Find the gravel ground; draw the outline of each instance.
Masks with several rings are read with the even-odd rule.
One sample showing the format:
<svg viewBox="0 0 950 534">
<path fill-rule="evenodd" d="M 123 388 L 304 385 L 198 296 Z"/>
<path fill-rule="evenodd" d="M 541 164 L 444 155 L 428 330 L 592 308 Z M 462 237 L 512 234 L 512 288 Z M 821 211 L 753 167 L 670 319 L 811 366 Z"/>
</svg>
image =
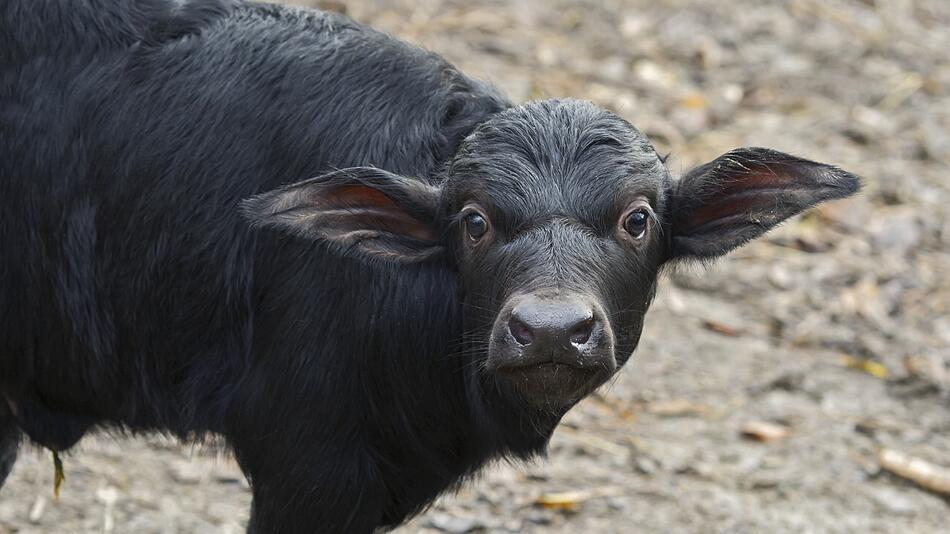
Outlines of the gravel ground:
<svg viewBox="0 0 950 534">
<path fill-rule="evenodd" d="M 573 410 L 553 438 L 549 460 L 527 465 L 498 464 L 456 495 L 447 496 L 399 532 L 946 532 L 950 500 L 881 469 L 877 453 L 884 447 L 950 468 L 950 61 L 950 3 L 945 0 L 821 0 L 704 2 L 699 0 L 526 0 L 516 1 L 345 1 L 350 16 L 445 55 L 470 74 L 489 79 L 519 101 L 556 95 L 586 98 L 617 111 L 648 133 L 678 173 L 738 145 L 768 146 L 833 163 L 867 177 L 864 193 L 856 199 L 832 204 L 799 219 L 712 266 L 668 273 L 634 359 L 612 384 Z M 234 462 L 214 447 L 183 446 L 160 438 L 117 439 L 94 435 L 65 460 L 67 481 L 58 503 L 52 500 L 52 465 L 47 452 L 25 451 L 0 496 L 0 532 L 242 533 L 250 496 Z M 742 436 L 748 423 L 776 423 L 783 436 L 763 442 Z"/>
</svg>

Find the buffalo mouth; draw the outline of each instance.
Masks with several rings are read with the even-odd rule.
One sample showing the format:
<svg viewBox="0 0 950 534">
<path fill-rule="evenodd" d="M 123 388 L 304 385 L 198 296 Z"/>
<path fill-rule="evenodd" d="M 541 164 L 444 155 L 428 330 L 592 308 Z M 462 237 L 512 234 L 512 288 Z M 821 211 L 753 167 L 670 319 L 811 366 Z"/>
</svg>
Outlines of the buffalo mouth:
<svg viewBox="0 0 950 534">
<path fill-rule="evenodd" d="M 538 407 L 566 407 L 574 404 L 590 393 L 605 381 L 607 376 L 603 369 L 583 368 L 564 363 L 552 362 L 534 364 L 501 367 L 496 370 L 497 378 L 514 390 L 530 405 Z"/>
</svg>

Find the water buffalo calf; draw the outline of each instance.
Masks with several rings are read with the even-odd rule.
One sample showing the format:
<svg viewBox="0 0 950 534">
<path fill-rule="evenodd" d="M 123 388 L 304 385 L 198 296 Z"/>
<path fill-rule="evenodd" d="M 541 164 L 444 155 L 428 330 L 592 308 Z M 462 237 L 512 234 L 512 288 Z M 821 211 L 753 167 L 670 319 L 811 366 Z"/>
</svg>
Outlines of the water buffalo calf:
<svg viewBox="0 0 950 534">
<path fill-rule="evenodd" d="M 36 444 L 64 452 L 94 427 L 168 432 L 186 439 L 223 435 L 252 484 L 251 532 L 364 532 L 401 523 L 495 457 L 529 458 L 542 453 L 556 424 L 569 408 L 616 373 L 633 354 L 661 270 L 670 263 L 719 257 L 818 202 L 855 193 L 858 178 L 837 168 L 761 148 L 739 148 L 674 179 L 645 136 L 619 116 L 584 101 L 552 100 L 514 104 L 490 87 L 465 76 L 443 59 L 335 14 L 227 0 L 7 0 L 0 4 L 0 481 L 6 476 L 23 435 Z"/>
</svg>

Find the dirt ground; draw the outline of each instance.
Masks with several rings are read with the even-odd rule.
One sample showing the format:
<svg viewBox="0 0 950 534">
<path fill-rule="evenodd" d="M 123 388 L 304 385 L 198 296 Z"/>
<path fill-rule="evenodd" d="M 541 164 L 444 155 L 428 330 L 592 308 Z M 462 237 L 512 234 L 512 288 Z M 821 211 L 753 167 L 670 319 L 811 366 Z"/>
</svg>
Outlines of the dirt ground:
<svg viewBox="0 0 950 534">
<path fill-rule="evenodd" d="M 571 412 L 553 438 L 549 460 L 530 465 L 496 465 L 455 495 L 447 496 L 399 532 L 749 532 L 946 532 L 950 521 L 950 500 L 881 469 L 877 453 L 884 447 L 950 468 L 950 60 L 950 3 L 945 0 L 816 0 L 707 2 L 699 0 L 526 0 L 516 1 L 365 0 L 345 2 L 350 16 L 445 55 L 470 74 L 493 81 L 518 101 L 557 95 L 584 98 L 616 110 L 648 134 L 679 173 L 738 145 L 767 146 L 835 164 L 866 177 L 864 193 L 856 199 L 832 204 L 797 220 L 714 265 L 669 273 L 649 317 L 641 347 L 618 379 Z M 52 463 L 47 453 L 27 449 L 0 495 L 0 533 L 242 533 L 250 495 L 240 472 L 225 455 L 156 438 L 120 439 L 94 435 L 65 460 L 67 480 L 59 502 L 52 501 Z M 758 422 L 776 423 L 787 435 L 764 443 L 742 436 L 745 425 Z"/>
</svg>

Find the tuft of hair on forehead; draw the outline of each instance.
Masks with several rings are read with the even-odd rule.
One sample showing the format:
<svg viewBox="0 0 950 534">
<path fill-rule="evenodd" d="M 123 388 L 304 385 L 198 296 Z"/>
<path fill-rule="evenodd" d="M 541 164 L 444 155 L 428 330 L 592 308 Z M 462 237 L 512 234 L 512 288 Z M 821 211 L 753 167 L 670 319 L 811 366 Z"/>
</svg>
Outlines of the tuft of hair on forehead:
<svg viewBox="0 0 950 534">
<path fill-rule="evenodd" d="M 506 109 L 480 125 L 466 140 L 465 150 L 481 152 L 495 148 L 513 149 L 521 156 L 536 162 L 539 167 L 556 164 L 558 157 L 580 157 L 588 150 L 597 147 L 610 147 L 640 152 L 651 159 L 655 152 L 644 135 L 622 118 L 590 102 L 571 99 L 552 99 L 540 101 L 533 101 Z"/>
<path fill-rule="evenodd" d="M 564 177 L 606 158 L 633 171 L 649 171 L 663 165 L 658 155 L 646 137 L 626 120 L 590 102 L 571 99 L 553 99 L 526 103 L 506 109 L 480 125 L 464 141 L 450 165 L 450 170 L 457 172 L 473 171 L 486 166 L 503 172 L 519 168 L 531 168 L 550 177 Z"/>
<path fill-rule="evenodd" d="M 497 205 L 499 213 L 492 214 L 501 222 L 516 226 L 541 218 L 562 215 L 592 225 L 599 231 L 606 231 L 609 217 L 615 215 L 618 200 L 636 193 L 655 198 L 663 196 L 667 173 L 655 150 L 644 135 L 622 118 L 589 102 L 568 99 L 530 102 L 504 110 L 482 124 L 464 140 L 448 167 L 447 192 L 458 201 L 475 200 Z"/>
</svg>

